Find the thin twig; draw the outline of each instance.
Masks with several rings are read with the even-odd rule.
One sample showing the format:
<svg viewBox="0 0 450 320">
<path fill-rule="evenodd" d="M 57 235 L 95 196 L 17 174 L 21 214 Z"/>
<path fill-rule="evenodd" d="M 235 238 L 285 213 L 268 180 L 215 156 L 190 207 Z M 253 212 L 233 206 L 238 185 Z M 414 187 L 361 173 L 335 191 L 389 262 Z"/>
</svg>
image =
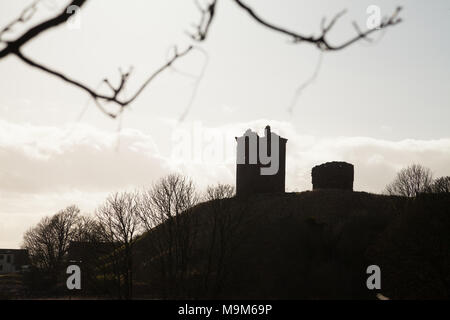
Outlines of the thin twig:
<svg viewBox="0 0 450 320">
<path fill-rule="evenodd" d="M 318 60 L 314 71 L 310 78 L 308 79 L 297 88 L 293 97 L 290 105 L 288 109 L 288 112 L 292 114 L 300 96 L 307 87 L 309 86 L 316 80 L 322 65 L 323 59 L 323 51 L 321 51 L 319 55 L 319 59 Z"/>
<path fill-rule="evenodd" d="M 22 47 L 24 45 L 34 38 L 51 29 L 59 26 L 67 22 L 75 13 L 74 11 L 67 10 L 69 7 L 74 6 L 81 8 L 85 4 L 87 0 L 74 0 L 56 16 L 45 21 L 33 27 L 28 30 L 22 35 L 14 41 L 7 41 L 7 46 L 0 51 L 0 59 L 1 59 L 10 54 L 14 54 L 18 52 Z"/>
<path fill-rule="evenodd" d="M 197 30 L 196 34 L 190 34 L 191 38 L 199 42 L 204 41 L 207 37 L 211 24 L 214 19 L 216 11 L 217 0 L 212 0 L 204 9 L 198 1 L 198 0 L 194 0 L 196 5 L 201 14 L 201 18 L 199 23 L 195 26 Z"/>
<path fill-rule="evenodd" d="M 35 0 L 28 6 L 24 8 L 20 16 L 8 24 L 3 28 L 0 31 L 0 42 L 5 42 L 2 38 L 3 35 L 13 30 L 14 26 L 20 23 L 23 24 L 31 20 L 32 18 L 35 14 L 37 10 L 37 6 L 40 1 L 41 0 Z"/>
<path fill-rule="evenodd" d="M 196 49 L 202 53 L 205 57 L 205 61 L 203 65 L 200 73 L 196 78 L 190 99 L 187 106 L 182 114 L 179 119 L 179 123 L 183 122 L 189 113 L 191 109 L 199 90 L 200 84 L 203 78 L 207 68 L 209 62 L 209 58 L 207 52 L 201 48 L 197 47 L 195 47 Z"/>
<path fill-rule="evenodd" d="M 92 98 L 100 110 L 111 118 L 116 118 L 119 113 L 114 113 L 107 111 L 100 101 L 107 103 L 114 103 L 123 108 L 127 106 L 138 98 L 139 96 L 150 83 L 153 80 L 166 69 L 170 67 L 176 60 L 185 55 L 192 50 L 192 45 L 185 50 L 181 52 L 176 51 L 172 58 L 165 64 L 156 70 L 139 88 L 131 98 L 123 100 L 120 99 L 120 94 L 123 90 L 129 77 L 131 71 L 126 73 L 121 72 L 121 80 L 116 89 L 106 78 L 104 81 L 112 91 L 111 95 L 106 95 L 98 92 L 78 81 L 70 78 L 62 73 L 51 69 L 26 57 L 21 51 L 16 52 L 15 55 L 27 64 L 40 70 L 53 75 L 87 92 Z"/>
<path fill-rule="evenodd" d="M 176 51 L 173 57 L 169 61 L 154 72 L 149 77 L 129 99 L 120 98 L 131 74 L 132 69 L 126 73 L 120 71 L 120 82 L 116 87 L 107 79 L 103 80 L 112 93 L 108 94 L 101 93 L 78 81 L 67 76 L 63 73 L 52 69 L 39 63 L 24 55 L 21 50 L 23 46 L 33 39 L 45 32 L 66 23 L 76 12 L 67 9 L 74 6 L 80 8 L 84 6 L 88 0 L 73 0 L 57 15 L 30 28 L 15 40 L 11 41 L 1 40 L 4 34 L 10 32 L 15 25 L 29 21 L 35 15 L 40 0 L 35 0 L 29 6 L 25 8 L 20 16 L 0 30 L 0 42 L 5 45 L 0 49 L 0 60 L 9 55 L 14 55 L 30 66 L 50 74 L 88 93 L 100 110 L 110 117 L 115 118 L 122 113 L 124 108 L 136 100 L 145 89 L 158 75 L 171 66 L 178 58 L 182 57 L 192 50 L 192 46 L 181 52 Z M 330 44 L 326 36 L 340 18 L 344 15 L 346 11 L 338 12 L 327 25 L 324 18 L 321 23 L 321 34 L 317 36 L 307 36 L 270 23 L 259 16 L 255 11 L 240 0 L 233 0 L 238 6 L 249 14 L 258 23 L 272 30 L 288 36 L 295 42 L 304 42 L 312 44 L 322 51 L 336 51 L 345 48 L 362 39 L 367 40 L 369 35 L 379 30 L 384 30 L 388 27 L 396 25 L 402 21 L 398 16 L 402 8 L 398 7 L 390 17 L 385 17 L 378 28 L 361 31 L 356 22 L 354 25 L 357 35 L 338 45 Z M 212 23 L 216 14 L 216 8 L 218 0 L 210 0 L 205 8 L 196 1 L 197 6 L 201 13 L 201 18 L 197 27 L 197 33 L 190 36 L 197 41 L 205 41 Z M 195 97 L 206 66 L 206 64 L 197 80 L 188 106 L 181 118 L 182 121 L 190 109 Z M 312 78 L 297 89 L 296 96 L 297 98 L 306 86 L 313 82 L 317 75 L 320 63 Z M 113 103 L 121 107 L 117 113 L 110 112 L 103 105 Z"/>
</svg>

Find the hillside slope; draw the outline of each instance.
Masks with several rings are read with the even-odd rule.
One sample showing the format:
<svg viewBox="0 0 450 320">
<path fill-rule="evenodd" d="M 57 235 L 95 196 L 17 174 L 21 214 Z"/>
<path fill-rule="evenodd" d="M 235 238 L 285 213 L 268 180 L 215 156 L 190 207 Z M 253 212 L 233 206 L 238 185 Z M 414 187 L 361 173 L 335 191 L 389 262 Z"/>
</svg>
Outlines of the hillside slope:
<svg viewBox="0 0 450 320">
<path fill-rule="evenodd" d="M 223 199 L 200 204 L 183 218 L 191 220 L 189 225 L 192 244 L 186 248 L 185 263 L 180 264 L 187 272 L 168 271 L 171 265 L 177 265 L 180 259 L 167 259 L 174 251 L 166 250 L 158 258 L 152 249 L 160 231 L 156 230 L 144 236 L 137 244 L 137 260 L 143 262 L 138 265 L 136 274 L 137 282 L 149 284 L 145 291 L 151 290 L 153 297 L 164 297 L 256 299 L 370 299 L 376 295 L 366 288 L 366 268 L 373 263 L 366 258 L 367 249 L 375 244 L 378 238 L 398 212 L 398 207 L 403 205 L 404 199 L 358 192 L 334 190 L 256 196 L 246 199 Z M 184 238 L 184 243 L 189 242 L 189 238 Z"/>
</svg>

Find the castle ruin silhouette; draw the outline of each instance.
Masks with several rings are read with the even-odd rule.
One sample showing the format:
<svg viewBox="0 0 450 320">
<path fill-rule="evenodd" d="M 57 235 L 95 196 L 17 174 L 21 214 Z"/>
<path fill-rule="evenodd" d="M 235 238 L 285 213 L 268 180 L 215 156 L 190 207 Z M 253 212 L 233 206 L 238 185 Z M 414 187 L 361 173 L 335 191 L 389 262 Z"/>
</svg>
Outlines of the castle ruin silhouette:
<svg viewBox="0 0 450 320">
<path fill-rule="evenodd" d="M 288 140 L 272 132 L 270 126 L 266 126 L 264 137 L 259 137 L 257 133 L 248 129 L 242 137 L 236 137 L 237 145 L 236 186 L 236 196 L 249 196 L 254 194 L 275 193 L 285 193 L 286 157 L 286 144 Z M 313 167 L 311 171 L 313 190 L 334 189 L 348 190 L 353 191 L 354 173 L 354 167 L 351 163 L 334 161 L 329 162 Z M 274 160 L 278 162 L 278 170 L 273 174 L 263 174 L 261 169 L 270 167 Z M 266 161 L 262 161 L 266 151 L 269 157 L 274 153 L 270 163 Z M 274 139 L 278 139 L 278 143 L 273 143 Z"/>
<path fill-rule="evenodd" d="M 285 187 L 286 148 L 287 139 L 283 138 L 276 134 L 271 132 L 270 126 L 266 126 L 264 137 L 259 137 L 257 133 L 248 129 L 242 137 L 236 137 L 237 145 L 237 158 L 238 158 L 236 170 L 236 196 L 248 196 L 253 194 L 266 193 L 285 193 Z M 278 153 L 278 169 L 276 173 L 267 175 L 261 174 L 261 169 L 270 167 L 271 164 L 264 164 L 260 156 L 260 147 L 267 147 L 267 155 L 271 157 L 273 151 L 275 157 Z M 278 138 L 278 150 L 272 150 L 272 141 Z M 251 143 L 256 143 L 255 149 L 251 147 Z M 277 145 L 274 143 L 274 147 Z"/>
<path fill-rule="evenodd" d="M 354 167 L 352 164 L 345 162 L 338 162 L 328 162 L 314 167 L 311 172 L 312 178 L 313 190 L 328 189 L 334 189 L 349 190 L 353 191 L 354 173 Z"/>
</svg>

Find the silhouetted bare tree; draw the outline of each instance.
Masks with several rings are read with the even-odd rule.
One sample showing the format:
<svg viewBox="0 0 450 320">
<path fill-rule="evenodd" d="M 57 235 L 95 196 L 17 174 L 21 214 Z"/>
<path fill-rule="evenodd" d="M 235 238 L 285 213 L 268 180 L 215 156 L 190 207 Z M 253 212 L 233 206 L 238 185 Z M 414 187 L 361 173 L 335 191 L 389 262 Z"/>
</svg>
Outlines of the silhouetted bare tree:
<svg viewBox="0 0 450 320">
<path fill-rule="evenodd" d="M 137 193 L 126 193 L 116 193 L 110 196 L 102 206 L 97 211 L 96 215 L 102 228 L 104 241 L 114 245 L 114 250 L 111 255 L 115 275 L 118 282 L 119 297 L 121 298 L 121 278 L 124 277 L 125 288 L 124 297 L 131 300 L 133 292 L 133 248 L 135 237 L 140 229 L 140 222 L 138 214 L 138 197 Z"/>
<path fill-rule="evenodd" d="M 450 198 L 448 194 L 442 194 L 436 197 L 423 194 L 411 201 L 407 202 L 397 213 L 395 217 L 379 237 L 375 245 L 367 252 L 369 257 L 380 266 L 384 283 L 382 287 L 385 294 L 389 297 L 396 300 L 427 300 L 432 299 L 445 300 L 450 298 L 450 232 Z"/>
<path fill-rule="evenodd" d="M 189 179 L 177 174 L 172 174 L 162 179 L 141 195 L 140 217 L 148 232 L 149 241 L 152 263 L 157 263 L 164 283 L 163 290 L 166 297 L 175 295 L 182 296 L 187 296 L 187 287 L 185 283 L 190 270 L 191 257 L 197 234 L 196 219 L 195 215 L 190 214 L 192 209 L 198 202 L 198 197 L 193 182 Z"/>
<path fill-rule="evenodd" d="M 38 225 L 32 228 L 25 233 L 24 238 L 23 247 L 28 250 L 32 264 L 39 269 L 47 273 L 52 279 L 56 283 L 70 244 L 74 237 L 80 210 L 75 206 L 70 206 L 51 217 L 46 217 L 41 220 Z"/>
<path fill-rule="evenodd" d="M 76 224 L 73 234 L 72 241 L 90 243 L 96 243 L 101 242 L 104 240 L 102 236 L 102 229 L 100 223 L 95 218 L 88 216 L 80 216 Z"/>
<path fill-rule="evenodd" d="M 28 29 L 23 33 L 12 40 L 4 40 L 5 34 L 10 34 L 16 25 L 28 22 L 37 12 L 40 0 L 34 0 L 29 6 L 25 8 L 19 17 L 13 20 L 0 30 L 0 42 L 3 46 L 0 50 L 0 60 L 11 55 L 15 56 L 28 65 L 52 75 L 86 92 L 94 101 L 99 109 L 110 117 L 115 118 L 121 114 L 124 108 L 137 99 L 144 89 L 149 85 L 151 81 L 195 47 L 191 46 L 182 51 L 175 50 L 171 58 L 157 70 L 151 74 L 129 99 L 122 98 L 122 94 L 131 74 L 131 70 L 127 72 L 120 71 L 120 81 L 115 87 L 107 78 L 102 81 L 107 85 L 109 93 L 95 90 L 82 82 L 74 79 L 63 73 L 36 61 L 24 54 L 22 49 L 25 45 L 45 32 L 62 25 L 75 15 L 79 9 L 84 7 L 88 0 L 72 0 L 55 16 L 47 19 Z M 322 51 L 335 51 L 343 49 L 360 40 L 370 41 L 369 35 L 378 31 L 395 25 L 401 22 L 399 15 L 401 7 L 397 8 L 392 15 L 383 19 L 380 23 L 379 27 L 361 31 L 356 22 L 352 22 L 356 32 L 353 37 L 338 44 L 332 44 L 328 38 L 329 33 L 339 19 L 345 14 L 345 10 L 340 12 L 327 22 L 326 18 L 322 19 L 320 26 L 321 30 L 317 36 L 307 35 L 278 26 L 261 17 L 256 11 L 240 0 L 232 0 L 239 8 L 248 14 L 253 21 L 273 31 L 288 37 L 295 43 L 303 43 L 312 44 Z M 212 0 L 203 5 L 195 1 L 200 11 L 201 17 L 195 32 L 191 37 L 199 43 L 206 39 L 213 21 L 216 16 L 218 0 Z M 112 112 L 106 109 L 104 104 L 113 103 L 120 107 L 118 112 Z"/>
<path fill-rule="evenodd" d="M 431 170 L 421 165 L 417 164 L 414 164 L 410 166 L 401 170 L 397 175 L 393 182 L 389 184 L 386 188 L 386 192 L 391 195 L 395 195 L 409 197 L 415 197 L 420 193 L 425 192 L 429 189 L 432 183 L 432 175 Z"/>
<path fill-rule="evenodd" d="M 206 191 L 205 200 L 206 201 L 210 201 L 224 199 L 232 198 L 235 194 L 235 188 L 232 186 L 228 184 L 218 184 L 215 186 L 208 186 Z"/>
<path fill-rule="evenodd" d="M 450 176 L 445 176 L 447 177 L 442 177 L 435 179 L 430 187 L 430 192 L 435 193 L 450 193 Z"/>
<path fill-rule="evenodd" d="M 221 292 L 230 270 L 229 269 L 233 257 L 238 247 L 242 242 L 243 238 L 240 232 L 246 212 L 246 202 L 233 202 L 229 199 L 235 196 L 235 189 L 231 185 L 223 184 L 219 184 L 215 186 L 209 186 L 206 191 L 205 198 L 211 210 L 206 218 L 208 231 L 206 239 L 207 243 L 206 265 L 204 273 L 204 289 L 209 298 L 217 298 Z"/>
</svg>

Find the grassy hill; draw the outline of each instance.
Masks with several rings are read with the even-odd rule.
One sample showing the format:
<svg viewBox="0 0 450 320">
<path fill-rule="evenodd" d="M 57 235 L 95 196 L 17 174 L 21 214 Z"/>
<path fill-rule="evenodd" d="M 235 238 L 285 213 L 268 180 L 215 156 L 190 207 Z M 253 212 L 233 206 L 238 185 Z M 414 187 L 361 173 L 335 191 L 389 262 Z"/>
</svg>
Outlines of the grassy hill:
<svg viewBox="0 0 450 320">
<path fill-rule="evenodd" d="M 124 292 L 130 293 L 128 297 L 150 299 L 375 299 L 378 292 L 369 290 L 366 285 L 368 265 L 378 265 L 381 270 L 381 293 L 392 299 L 450 299 L 450 194 L 422 194 L 414 199 L 340 190 L 322 190 L 297 193 L 267 194 L 244 198 L 229 198 L 207 201 L 173 215 L 173 202 L 169 211 L 147 211 L 151 213 L 164 214 L 163 223 L 135 239 L 131 256 L 124 255 L 125 249 L 120 244 L 111 251 L 109 242 L 105 250 L 98 242 L 83 243 L 80 257 L 74 259 L 81 262 L 83 290 L 76 294 L 76 298 L 124 298 Z M 23 297 L 27 292 L 22 282 L 26 282 L 37 298 L 52 296 L 68 296 L 65 285 L 66 273 L 61 273 L 57 287 L 48 287 L 45 275 L 34 270 L 24 275 L 0 276 L 0 297 Z M 133 279 L 133 290 L 127 291 L 132 286 L 125 286 L 125 272 Z"/>
<path fill-rule="evenodd" d="M 147 284 L 142 291 L 155 297 L 189 298 L 304 299 L 372 299 L 376 294 L 366 289 L 366 267 L 378 263 L 366 255 L 376 244 L 382 234 L 399 213 L 399 208 L 405 207 L 406 199 L 359 192 L 335 190 L 309 192 L 265 195 L 242 199 L 235 198 L 211 201 L 199 205 L 182 217 L 184 228 L 189 228 L 189 237 L 180 234 L 180 241 L 171 241 L 180 245 L 173 250 L 158 250 L 155 243 L 169 228 L 164 231 L 165 225 L 141 237 L 136 246 L 136 284 Z M 174 250 L 180 251 L 184 250 L 184 254 L 175 255 Z M 177 272 L 177 267 L 185 271 Z"/>
</svg>

